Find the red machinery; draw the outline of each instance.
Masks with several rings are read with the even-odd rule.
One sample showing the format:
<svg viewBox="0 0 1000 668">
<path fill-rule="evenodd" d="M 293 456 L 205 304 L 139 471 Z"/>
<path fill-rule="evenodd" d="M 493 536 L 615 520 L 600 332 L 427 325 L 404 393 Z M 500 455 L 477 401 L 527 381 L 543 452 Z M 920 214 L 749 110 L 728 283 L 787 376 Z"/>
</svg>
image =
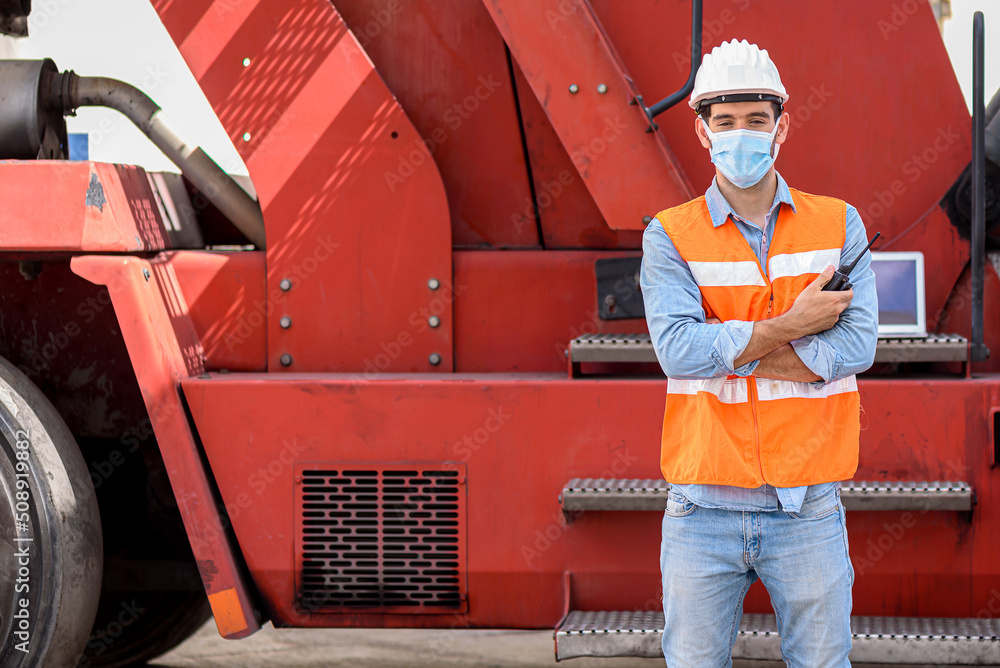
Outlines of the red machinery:
<svg viewBox="0 0 1000 668">
<path fill-rule="evenodd" d="M 237 213 L 215 198 L 225 177 L 178 179 L 129 166 L 60 160 L 59 116 L 83 103 L 132 105 L 109 89 L 85 91 L 50 65 L 30 70 L 38 91 L 22 99 L 38 138 L 23 159 L 0 162 L 0 356 L 0 460 L 5 504 L 0 560 L 14 577 L 0 578 L 0 664 L 15 667 L 73 665 L 85 646 L 88 665 L 116 666 L 163 652 L 212 615 L 225 638 L 247 637 L 269 619 L 277 626 L 473 627 L 556 628 L 557 657 L 658 654 L 660 513 L 665 490 L 657 467 L 665 381 L 652 356 L 643 318 L 624 318 L 639 298 L 632 273 L 646 217 L 705 191 L 714 172 L 683 103 L 652 119 L 644 104 L 677 90 L 690 71 L 691 0 L 310 0 L 151 0 L 249 170 L 267 232 L 253 247 L 255 204 Z M 927 344 L 891 341 L 859 383 L 864 411 L 860 470 L 844 491 L 855 570 L 855 660 L 1000 664 L 1000 490 L 1000 379 L 996 361 L 970 363 L 969 310 L 983 305 L 986 347 L 1000 351 L 1000 286 L 992 253 L 982 283 L 969 268 L 970 119 L 927 1 L 705 0 L 701 33 L 707 46 L 738 36 L 767 47 L 791 96 L 792 131 L 777 167 L 792 186 L 856 204 L 880 250 L 922 251 L 928 268 L 927 314 L 934 336 Z M 767 594 L 757 584 L 748 595 L 736 653 L 745 657 L 776 657 L 778 645 Z M 0 3 L 7 32 L 20 29 L 19 3 Z M 987 189 L 995 188 L 998 153 L 987 144 Z M 199 160 L 185 145 L 156 137 L 181 160 Z M 0 136 L 31 133 L 0 118 Z M 990 193 L 986 228 L 999 217 Z"/>
</svg>

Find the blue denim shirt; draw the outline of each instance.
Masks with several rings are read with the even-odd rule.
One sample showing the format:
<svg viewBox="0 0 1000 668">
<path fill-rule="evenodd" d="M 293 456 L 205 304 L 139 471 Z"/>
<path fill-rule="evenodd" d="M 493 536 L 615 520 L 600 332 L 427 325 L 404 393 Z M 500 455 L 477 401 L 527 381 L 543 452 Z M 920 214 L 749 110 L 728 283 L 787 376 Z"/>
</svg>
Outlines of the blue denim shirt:
<svg viewBox="0 0 1000 668">
<path fill-rule="evenodd" d="M 654 218 L 644 232 L 640 282 L 651 339 L 660 365 L 669 377 L 687 379 L 711 378 L 730 375 L 751 376 L 759 359 L 734 369 L 734 363 L 750 340 L 753 322 L 729 321 L 719 324 L 706 324 L 700 291 L 689 269 L 658 220 Z M 870 253 L 866 252 L 850 275 L 854 293 L 853 300 L 834 327 L 821 333 L 792 341 L 791 345 L 805 366 L 822 378 L 817 384 L 826 384 L 865 370 L 872 364 L 876 345 L 877 305 L 874 274 L 870 267 Z M 728 486 L 691 484 L 672 487 L 697 505 L 738 510 L 779 510 L 798 513 L 809 487 L 777 488 L 767 484 L 751 489 Z M 763 230 L 735 214 L 714 181 L 704 195 L 713 224 L 716 228 L 731 219 L 756 255 L 762 268 L 767 271 L 767 256 L 780 206 L 795 208 L 786 182 L 778 173 L 776 193 Z M 853 260 L 868 243 L 867 232 L 856 209 L 848 204 L 846 210 L 846 237 L 841 256 L 842 262 Z M 809 496 L 821 492 L 826 485 L 813 486 Z"/>
</svg>

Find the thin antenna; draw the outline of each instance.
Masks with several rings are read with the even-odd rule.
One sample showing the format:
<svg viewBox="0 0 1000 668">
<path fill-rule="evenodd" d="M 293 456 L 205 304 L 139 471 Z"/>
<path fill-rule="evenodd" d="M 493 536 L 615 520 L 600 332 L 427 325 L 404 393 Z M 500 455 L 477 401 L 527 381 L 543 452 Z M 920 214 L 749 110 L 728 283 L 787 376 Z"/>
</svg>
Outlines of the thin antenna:
<svg viewBox="0 0 1000 668">
<path fill-rule="evenodd" d="M 876 240 L 880 237 L 880 233 L 877 232 L 862 252 L 855 259 L 849 266 L 842 270 L 844 274 L 850 274 L 853 270 L 857 263 L 863 256 L 865 252 L 869 250 Z"/>
</svg>

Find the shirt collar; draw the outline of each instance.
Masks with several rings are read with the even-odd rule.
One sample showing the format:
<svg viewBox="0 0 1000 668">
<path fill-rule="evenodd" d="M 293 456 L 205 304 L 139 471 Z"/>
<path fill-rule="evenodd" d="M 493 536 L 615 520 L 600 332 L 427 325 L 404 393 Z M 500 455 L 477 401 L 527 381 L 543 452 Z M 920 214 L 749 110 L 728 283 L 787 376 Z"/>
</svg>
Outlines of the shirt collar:
<svg viewBox="0 0 1000 668">
<path fill-rule="evenodd" d="M 732 208 L 719 189 L 715 177 L 705 194 L 705 198 L 714 227 L 718 227 L 727 221 L 729 214 L 735 214 Z M 795 213 L 795 205 L 788 186 L 780 174 L 776 172 L 777 180 L 777 186 L 775 196 L 770 209 L 772 211 L 781 203 L 787 203 Z"/>
</svg>

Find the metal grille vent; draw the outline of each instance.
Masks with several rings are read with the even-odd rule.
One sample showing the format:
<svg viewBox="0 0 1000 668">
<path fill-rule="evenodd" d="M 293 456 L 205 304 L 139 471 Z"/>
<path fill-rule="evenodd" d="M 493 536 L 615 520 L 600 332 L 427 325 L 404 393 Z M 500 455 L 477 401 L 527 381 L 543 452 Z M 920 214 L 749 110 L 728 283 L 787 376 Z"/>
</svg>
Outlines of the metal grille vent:
<svg viewBox="0 0 1000 668">
<path fill-rule="evenodd" d="M 299 604 L 303 609 L 330 612 L 349 610 L 408 613 L 465 611 L 466 607 L 464 466 L 452 464 L 436 467 L 413 463 L 386 465 L 340 465 L 336 468 L 301 469 L 297 472 L 299 529 L 296 542 L 299 573 Z"/>
</svg>

